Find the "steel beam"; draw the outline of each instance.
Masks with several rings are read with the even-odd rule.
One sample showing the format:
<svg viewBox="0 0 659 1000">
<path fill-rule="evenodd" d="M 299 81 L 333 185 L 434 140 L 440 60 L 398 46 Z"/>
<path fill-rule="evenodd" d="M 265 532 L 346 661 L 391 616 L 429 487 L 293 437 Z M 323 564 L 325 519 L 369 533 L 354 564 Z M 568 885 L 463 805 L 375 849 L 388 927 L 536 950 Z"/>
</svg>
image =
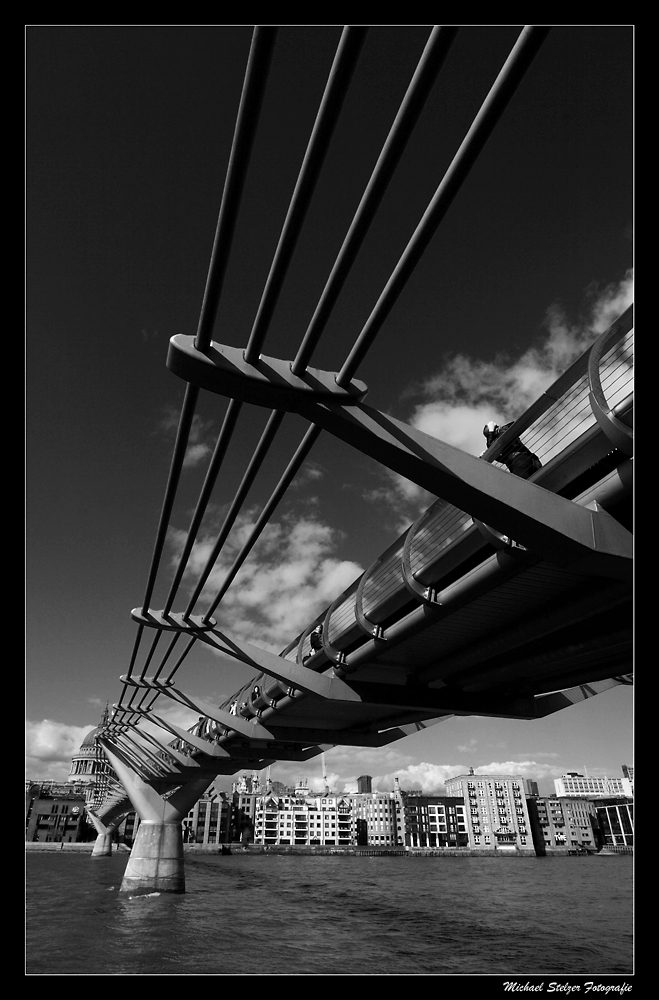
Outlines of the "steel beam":
<svg viewBox="0 0 659 1000">
<path fill-rule="evenodd" d="M 192 733 L 164 720 L 150 712 L 143 711 L 144 716 L 157 725 L 170 731 L 176 738 L 184 741 L 190 745 L 193 749 L 201 751 L 209 757 L 217 759 L 225 759 L 230 756 L 225 749 L 219 746 L 192 734 Z"/>
<path fill-rule="evenodd" d="M 308 367 L 300 376 L 292 374 L 290 361 L 263 356 L 251 364 L 244 360 L 244 350 L 212 342 L 203 352 L 197 349 L 193 337 L 185 335 L 175 335 L 170 341 L 167 362 L 168 369 L 188 383 L 237 400 L 277 410 L 295 412 L 305 398 L 336 399 L 343 403 L 363 399 L 367 392 L 367 385 L 355 379 L 344 389 L 336 384 L 336 373 Z"/>
<path fill-rule="evenodd" d="M 620 676 L 577 686 L 570 689 L 541 696 L 536 698 L 536 706 L 537 718 L 542 718 L 608 690 L 619 685 L 633 685 L 633 675 L 626 674 Z"/>
<path fill-rule="evenodd" d="M 267 749 L 270 756 L 275 756 L 277 761 L 304 762 L 318 755 L 323 752 L 322 747 L 318 746 L 308 747 L 306 750 L 282 748 L 271 742 Z M 254 749 L 250 746 L 231 745 L 231 757 L 242 762 L 244 758 L 252 759 L 254 754 Z"/>
<path fill-rule="evenodd" d="M 302 744 L 308 744 L 310 739 L 319 744 L 328 744 L 332 746 L 356 746 L 368 748 L 379 748 L 404 737 L 415 731 L 419 731 L 427 726 L 421 723 L 408 724 L 409 733 L 402 727 L 394 727 L 381 732 L 364 730 L 319 728 L 317 727 L 271 726 L 273 738 L 286 742 L 298 742 Z"/>
<path fill-rule="evenodd" d="M 589 510 L 428 435 L 363 403 L 347 406 L 317 403 L 304 408 L 303 415 L 358 450 L 477 519 L 507 535 L 536 555 L 576 572 L 631 580 L 634 536 L 606 512 Z"/>
<path fill-rule="evenodd" d="M 331 671 L 326 674 L 317 673 L 294 662 L 243 641 L 232 638 L 216 629 L 211 633 L 200 634 L 198 638 L 220 651 L 237 659 L 246 664 L 288 684 L 293 688 L 326 699 L 358 702 L 360 699 L 348 685 Z"/>
<path fill-rule="evenodd" d="M 286 362 L 261 359 L 259 371 L 248 372 L 239 351 L 213 344 L 206 355 L 196 351 L 190 338 L 172 338 L 167 366 L 182 378 L 215 392 L 254 403 L 295 411 L 361 452 L 507 536 L 544 559 L 577 572 L 631 580 L 633 544 L 632 534 L 603 510 L 589 510 L 447 444 L 361 402 L 327 399 L 337 394 L 328 388 L 335 383 L 333 374 L 308 370 L 299 386 L 291 387 L 293 377 Z M 231 350 L 237 355 L 233 367 L 242 369 L 238 380 L 227 379 L 225 355 Z M 308 380 L 316 378 L 317 392 Z M 359 393 L 356 385 L 350 389 Z"/>
<path fill-rule="evenodd" d="M 201 716 L 211 719 L 228 730 L 232 730 L 247 738 L 272 739 L 272 734 L 264 727 L 255 721 L 249 722 L 243 718 L 225 711 L 213 705 L 191 698 L 175 688 L 167 688 L 160 692 L 173 700 L 196 712 Z"/>
<path fill-rule="evenodd" d="M 126 727 L 135 731 L 142 740 L 155 746 L 159 752 L 167 755 L 178 766 L 198 768 L 200 765 L 182 753 L 163 743 L 150 733 L 142 729 L 136 724 L 124 723 Z"/>
<path fill-rule="evenodd" d="M 414 685 L 401 685 L 373 682 L 364 682 L 352 681 L 351 686 L 360 696 L 364 706 L 389 706 L 397 708 L 404 708 L 426 712 L 430 710 L 455 715 L 472 715 L 526 719 L 535 718 L 534 702 L 532 696 L 493 697 L 467 695 L 463 691 L 445 687 L 440 689 Z"/>
</svg>

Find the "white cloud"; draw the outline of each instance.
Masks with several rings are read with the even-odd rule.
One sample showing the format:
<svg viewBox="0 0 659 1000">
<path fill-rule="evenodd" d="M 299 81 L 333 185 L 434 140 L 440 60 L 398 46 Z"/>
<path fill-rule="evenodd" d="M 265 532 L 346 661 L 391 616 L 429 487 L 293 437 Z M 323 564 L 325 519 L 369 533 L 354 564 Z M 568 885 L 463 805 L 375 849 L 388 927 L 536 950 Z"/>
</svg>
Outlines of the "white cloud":
<svg viewBox="0 0 659 1000">
<path fill-rule="evenodd" d="M 475 774 L 505 774 L 538 780 L 560 776 L 565 768 L 551 764 L 541 764 L 534 760 L 525 760 L 523 761 L 492 761 L 487 764 L 474 767 Z"/>
<path fill-rule="evenodd" d="M 45 719 L 39 722 L 26 720 L 26 778 L 65 781 L 69 775 L 72 756 L 80 746 L 84 738 L 98 723 L 90 724 L 86 726 L 74 726 Z"/>
<path fill-rule="evenodd" d="M 418 789 L 427 794 L 445 794 L 445 784 L 447 780 L 468 773 L 469 766 L 464 764 L 433 764 L 426 762 L 419 762 L 385 773 L 373 774 L 373 790 L 388 791 L 394 787 L 394 780 L 398 777 L 402 791 Z M 541 782 L 558 777 L 565 772 L 565 766 L 540 762 L 529 759 L 522 761 L 494 761 L 474 767 L 475 775 L 498 774 L 512 775 L 523 779 L 527 778 Z"/>
<path fill-rule="evenodd" d="M 297 489 L 311 482 L 314 482 L 324 477 L 325 471 L 319 464 L 307 460 L 304 466 L 295 478 L 291 484 L 291 489 Z"/>
<path fill-rule="evenodd" d="M 185 468 L 193 467 L 199 464 L 209 455 L 211 450 L 210 446 L 202 442 L 196 443 L 190 442 L 186 451 L 183 464 Z"/>
<path fill-rule="evenodd" d="M 356 562 L 339 559 L 333 554 L 340 536 L 336 530 L 310 517 L 283 516 L 281 520 L 268 525 L 242 567 L 236 582 L 226 593 L 214 617 L 229 634 L 278 652 L 301 631 L 363 571 Z M 251 511 L 239 516 L 219 558 L 208 579 L 200 602 L 209 606 L 223 582 L 237 555 L 255 526 L 255 512 Z M 184 579 L 193 587 L 211 554 L 216 535 L 210 531 L 193 546 Z M 185 540 L 184 531 L 172 530 L 169 537 L 177 559 Z"/>
<path fill-rule="evenodd" d="M 98 722 L 84 726 L 73 726 L 45 719 L 39 722 L 26 720 L 26 778 L 37 780 L 51 780 L 65 782 L 70 774 L 71 760 L 79 749 L 85 736 L 98 726 Z M 165 720 L 178 726 L 183 729 L 189 729 L 199 718 L 198 714 L 162 696 L 155 705 L 155 712 Z M 146 721 L 140 725 L 166 745 L 175 738 L 168 730 L 163 730 L 153 723 Z"/>
<path fill-rule="evenodd" d="M 410 764 L 405 768 L 386 773 L 373 776 L 373 789 L 380 791 L 389 791 L 393 789 L 397 777 L 403 791 L 418 789 L 427 794 L 443 794 L 446 780 L 459 774 L 464 773 L 466 769 L 464 765 L 443 765 L 422 762 L 414 764 Z"/>
<path fill-rule="evenodd" d="M 184 468 L 191 468 L 201 463 L 212 452 L 211 435 L 213 425 L 211 421 L 207 421 L 196 414 L 193 418 L 188 438 L 188 443 L 183 463 Z M 169 407 L 160 422 L 160 428 L 169 436 L 175 436 L 179 426 L 180 414 L 175 408 Z"/>
</svg>

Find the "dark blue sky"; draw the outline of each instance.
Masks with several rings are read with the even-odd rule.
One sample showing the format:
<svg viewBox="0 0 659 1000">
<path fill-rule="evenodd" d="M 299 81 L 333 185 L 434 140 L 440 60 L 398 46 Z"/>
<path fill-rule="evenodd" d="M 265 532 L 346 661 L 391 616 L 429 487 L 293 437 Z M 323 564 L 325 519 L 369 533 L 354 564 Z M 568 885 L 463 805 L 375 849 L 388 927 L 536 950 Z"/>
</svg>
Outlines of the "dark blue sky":
<svg viewBox="0 0 659 1000">
<path fill-rule="evenodd" d="M 96 722 L 98 704 L 116 700 L 135 636 L 130 609 L 141 604 L 171 453 L 166 417 L 180 407 L 183 385 L 164 367 L 169 337 L 196 330 L 252 29 L 240 26 L 43 26 L 26 29 L 27 439 L 27 717 L 75 727 Z M 456 352 L 488 362 L 502 352 L 517 358 L 546 335 L 547 309 L 557 305 L 576 326 L 603 289 L 621 282 L 632 266 L 633 31 L 631 26 L 554 26 L 360 370 L 372 404 L 407 420 L 417 388 Z M 523 26 L 462 27 L 312 362 L 338 371 Z M 276 357 L 293 358 L 432 26 L 371 27 L 263 352 Z M 236 347 L 246 344 L 342 27 L 300 26 L 280 30 L 214 339 Z M 333 556 L 365 566 L 393 540 L 396 519 L 386 507 L 362 501 L 382 485 L 376 466 L 323 435 L 311 457 L 322 486 L 305 496 L 301 488 L 284 510 L 291 518 L 308 512 L 334 532 Z M 226 504 L 263 422 L 261 412 L 247 415 L 213 500 Z M 270 469 L 252 500 L 262 503 L 305 426 L 289 416 Z M 203 471 L 192 470 L 183 485 L 176 524 L 183 528 Z M 203 401 L 201 434 L 218 429 L 226 403 L 220 397 Z M 230 689 L 247 678 L 235 668 L 219 684 Z"/>
</svg>

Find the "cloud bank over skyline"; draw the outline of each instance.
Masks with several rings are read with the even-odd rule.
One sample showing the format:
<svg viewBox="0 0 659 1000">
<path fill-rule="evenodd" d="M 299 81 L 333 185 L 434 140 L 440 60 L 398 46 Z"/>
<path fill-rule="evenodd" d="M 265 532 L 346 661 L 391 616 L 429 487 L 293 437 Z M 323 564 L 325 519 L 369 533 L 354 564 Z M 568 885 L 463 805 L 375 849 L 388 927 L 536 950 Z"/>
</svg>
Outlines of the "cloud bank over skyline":
<svg viewBox="0 0 659 1000">
<path fill-rule="evenodd" d="M 542 795 L 554 793 L 554 779 L 566 773 L 567 767 L 558 760 L 549 761 L 530 758 L 520 760 L 508 759 L 488 759 L 482 763 L 467 764 L 463 763 L 438 764 L 423 760 L 417 763 L 411 755 L 396 750 L 376 751 L 338 747 L 325 752 L 325 762 L 328 786 L 334 794 L 357 792 L 358 778 L 363 775 L 371 776 L 373 791 L 384 792 L 393 791 L 397 779 L 403 791 L 419 790 L 425 794 L 446 795 L 445 786 L 448 779 L 467 774 L 471 765 L 476 775 L 505 774 L 538 781 Z M 322 770 L 321 758 L 317 757 L 302 765 L 280 763 L 272 767 L 271 778 L 293 788 L 300 779 L 306 779 L 310 792 L 322 792 L 325 786 Z M 588 774 L 603 776 L 619 776 L 618 771 L 609 775 L 603 768 L 588 769 Z M 475 753 L 472 760 L 477 761 L 482 754 Z M 539 752 L 537 758 L 549 756 Z"/>
</svg>

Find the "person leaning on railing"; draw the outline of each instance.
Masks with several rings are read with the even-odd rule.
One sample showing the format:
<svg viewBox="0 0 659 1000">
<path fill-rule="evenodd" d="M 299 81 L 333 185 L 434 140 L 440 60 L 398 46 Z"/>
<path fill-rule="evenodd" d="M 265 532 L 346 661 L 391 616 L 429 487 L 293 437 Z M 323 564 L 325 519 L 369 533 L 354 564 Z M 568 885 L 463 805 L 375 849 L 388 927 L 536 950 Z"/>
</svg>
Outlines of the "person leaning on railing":
<svg viewBox="0 0 659 1000">
<path fill-rule="evenodd" d="M 504 446 L 500 454 L 496 456 L 497 461 L 503 462 L 511 473 L 519 477 L 526 479 L 543 466 L 540 460 L 523 444 L 519 438 L 515 438 Z M 513 425 L 514 420 L 504 425 L 500 426 L 493 422 L 488 422 L 482 430 L 487 442 L 487 449 Z"/>
<path fill-rule="evenodd" d="M 315 652 L 320 650 L 323 648 L 322 643 L 322 636 L 323 628 L 322 623 L 316 626 L 309 635 L 309 639 L 311 650 L 303 659 L 303 665 L 313 656 Z"/>
</svg>

